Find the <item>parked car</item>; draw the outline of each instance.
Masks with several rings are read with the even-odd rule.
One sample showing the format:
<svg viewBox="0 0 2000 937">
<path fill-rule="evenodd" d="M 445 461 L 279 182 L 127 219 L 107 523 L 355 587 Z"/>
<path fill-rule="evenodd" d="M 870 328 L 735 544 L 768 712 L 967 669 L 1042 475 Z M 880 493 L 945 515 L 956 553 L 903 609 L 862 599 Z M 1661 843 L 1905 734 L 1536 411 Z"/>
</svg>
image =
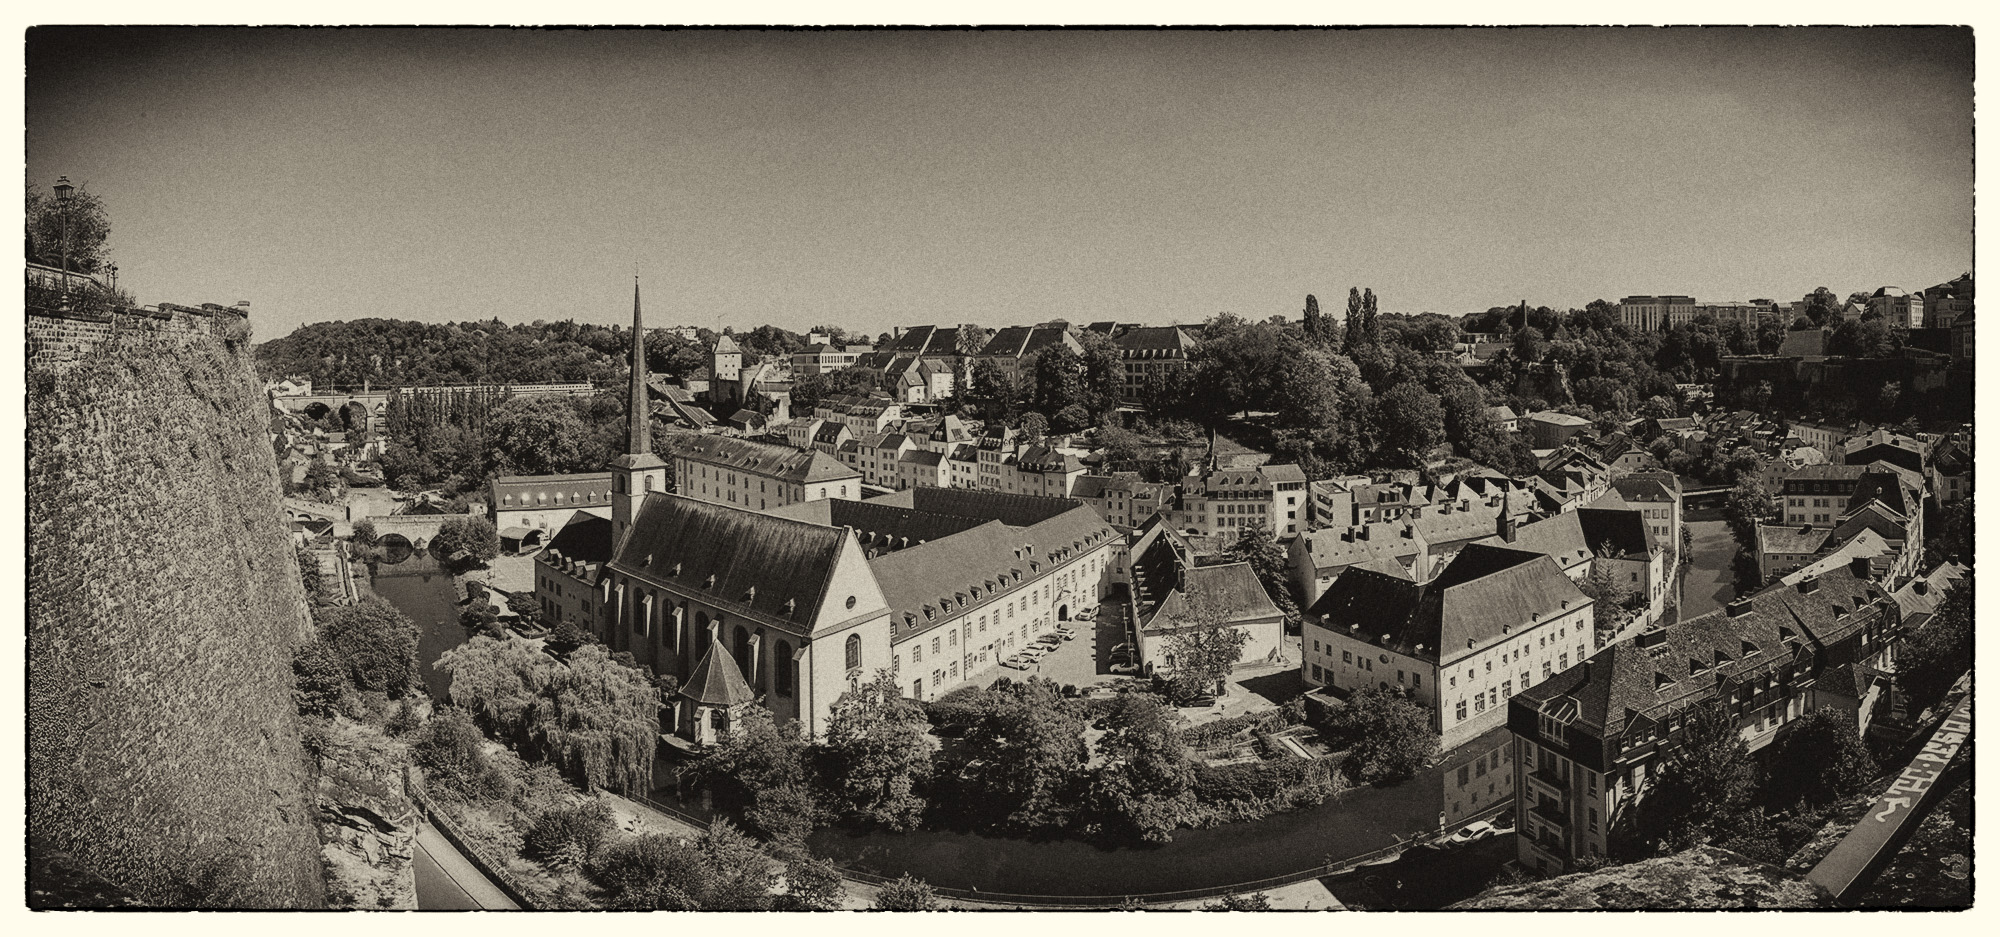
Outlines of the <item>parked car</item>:
<svg viewBox="0 0 2000 937">
<path fill-rule="evenodd" d="M 1060 636 L 1060 632 L 1054 632 L 1037 637 L 1035 643 L 1045 645 L 1051 650 L 1058 648 L 1064 639 Z"/>
<path fill-rule="evenodd" d="M 1039 644 L 1030 644 L 1020 652 L 1019 656 L 1031 661 L 1037 661 L 1048 652 L 1048 648 Z"/>
<path fill-rule="evenodd" d="M 1093 620 L 1096 614 L 1097 610 L 1088 608 L 1077 612 L 1074 616 L 1074 620 L 1087 622 Z"/>
<path fill-rule="evenodd" d="M 1114 674 L 1127 675 L 1135 675 L 1139 673 L 1141 669 L 1137 663 L 1128 660 L 1113 663 L 1110 667 L 1110 672 Z"/>
<path fill-rule="evenodd" d="M 1076 639 L 1077 635 L 1076 631 L 1067 627 L 1061 627 L 1054 633 L 1063 641 L 1072 641 Z"/>
<path fill-rule="evenodd" d="M 1447 838 L 1450 843 L 1457 845 L 1466 844 L 1497 835 L 1499 831 L 1490 821 L 1477 821 L 1462 828 Z"/>
<path fill-rule="evenodd" d="M 1009 657 L 1001 663 L 1003 667 L 1019 670 L 1028 670 L 1031 664 L 1020 655 L 1015 655 Z"/>
<path fill-rule="evenodd" d="M 1132 644 L 1126 643 L 1120 643 L 1115 645 L 1111 648 L 1110 653 L 1114 658 L 1121 656 L 1130 656 L 1134 654 L 1135 650 Z"/>
</svg>

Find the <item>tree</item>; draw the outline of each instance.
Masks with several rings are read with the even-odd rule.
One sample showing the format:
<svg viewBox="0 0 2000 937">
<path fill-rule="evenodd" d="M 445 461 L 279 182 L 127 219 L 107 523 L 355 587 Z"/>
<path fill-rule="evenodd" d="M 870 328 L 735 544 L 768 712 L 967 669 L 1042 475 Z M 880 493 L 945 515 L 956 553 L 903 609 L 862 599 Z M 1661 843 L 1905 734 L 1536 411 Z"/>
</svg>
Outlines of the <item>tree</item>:
<svg viewBox="0 0 2000 937">
<path fill-rule="evenodd" d="M 1079 341 L 1082 347 L 1083 381 L 1089 409 L 1094 415 L 1101 416 L 1118 409 L 1123 391 L 1124 368 L 1122 351 L 1110 336 L 1102 332 L 1086 330 L 1079 334 Z"/>
<path fill-rule="evenodd" d="M 1428 453 L 1445 441 L 1444 412 L 1437 396 L 1415 382 L 1405 382 L 1396 386 L 1379 398 L 1374 423 L 1379 444 L 1380 457 L 1385 464 L 1406 467 L 1420 467 Z"/>
<path fill-rule="evenodd" d="M 340 659 L 351 686 L 365 692 L 383 692 L 393 699 L 406 695 L 417 683 L 417 630 L 413 623 L 385 600 L 372 596 L 355 605 L 324 607 L 313 610 L 320 636 Z"/>
<path fill-rule="evenodd" d="M 1972 584 L 1969 577 L 1957 586 L 1928 621 L 1907 638 L 1897 655 L 1895 687 L 1906 695 L 1906 708 L 1913 712 L 1920 712 L 1941 702 L 1956 682 L 1972 666 Z"/>
<path fill-rule="evenodd" d="M 27 188 L 27 260 L 48 266 L 60 268 L 67 258 L 68 270 L 74 273 L 92 274 L 101 272 L 109 263 L 107 247 L 110 231 L 108 215 L 100 198 L 88 191 L 87 185 L 78 186 L 67 199 L 43 195 L 31 183 Z"/>
<path fill-rule="evenodd" d="M 1073 701 L 1065 699 L 1054 681 L 1033 678 L 991 690 L 991 706 L 964 736 L 967 752 L 986 763 L 979 782 L 999 809 L 1006 811 L 1005 822 L 1023 830 L 1065 826 L 1073 813 L 1089 752 L 1082 738 L 1084 722 Z"/>
<path fill-rule="evenodd" d="M 1086 388 L 1083 371 L 1083 361 L 1066 345 L 1054 345 L 1037 354 L 1032 370 L 1035 390 L 1033 408 L 1042 414 L 1052 416 L 1071 406 L 1087 409 L 1092 399 Z"/>
<path fill-rule="evenodd" d="M 1756 768 L 1733 717 L 1725 708 L 1710 701 L 1685 712 L 1681 738 L 1663 760 L 1635 806 L 1633 843 L 1660 856 L 1725 838 L 1743 822 L 1755 784 Z"/>
<path fill-rule="evenodd" d="M 581 647 L 590 644 L 599 643 L 597 638 L 590 630 L 570 621 L 565 620 L 556 624 L 545 641 L 546 648 L 561 657 L 566 657 Z"/>
<path fill-rule="evenodd" d="M 871 680 L 843 694 L 832 706 L 824 747 L 831 764 L 829 789 L 839 809 L 864 822 L 877 823 L 899 832 L 916 828 L 927 805 L 917 788 L 931 777 L 935 742 L 928 734 L 929 722 L 919 704 L 902 696 L 892 674 L 883 669 Z"/>
<path fill-rule="evenodd" d="M 377 528 L 371 519 L 364 518 L 355 522 L 353 526 L 352 539 L 354 543 L 364 546 L 373 546 L 378 538 Z"/>
<path fill-rule="evenodd" d="M 1764 786 L 1767 803 L 1782 808 L 1801 802 L 1817 808 L 1861 792 L 1878 770 L 1853 718 L 1834 709 L 1816 709 L 1791 722 L 1779 737 L 1767 762 L 1776 768 L 1768 772 Z"/>
<path fill-rule="evenodd" d="M 931 911 L 940 910 L 940 902 L 929 885 L 906 873 L 897 880 L 884 885 L 879 889 L 874 906 L 876 910 L 891 911 Z"/>
<path fill-rule="evenodd" d="M 878 373 L 863 369 L 845 368 L 838 370 L 805 375 L 793 383 L 791 394 L 791 411 L 802 417 L 809 417 L 817 405 L 828 398 L 852 394 L 868 394 L 878 391 L 880 387 Z"/>
<path fill-rule="evenodd" d="M 696 773 L 723 793 L 725 802 L 740 808 L 742 817 L 752 828 L 779 843 L 802 849 L 805 840 L 826 818 L 809 772 L 810 743 L 800 734 L 796 723 L 781 730 L 764 707 L 751 707 L 731 729 L 720 747 L 696 766 Z"/>
<path fill-rule="evenodd" d="M 539 396 L 512 399 L 494 409 L 486 428 L 489 441 L 485 456 L 494 473 L 506 475 L 555 475 L 594 470 L 604 462 L 593 445 L 593 428 L 583 420 L 571 398 L 556 396 Z"/>
<path fill-rule="evenodd" d="M 1597 627 L 1600 632 L 1614 631 L 1623 626 L 1628 617 L 1622 610 L 1629 606 L 1637 594 L 1626 582 L 1621 582 L 1607 563 L 1593 563 L 1590 573 L 1577 582 L 1580 591 L 1593 600 Z"/>
<path fill-rule="evenodd" d="M 966 323 L 959 326 L 954 335 L 954 349 L 959 356 L 973 356 L 979 354 L 984 348 L 990 336 L 985 329 L 975 324 Z"/>
<path fill-rule="evenodd" d="M 549 704 L 535 710 L 548 716 L 535 727 L 544 735 L 557 759 L 590 787 L 649 792 L 659 737 L 661 700 L 658 687 L 648 670 L 613 660 L 603 645 L 590 644 L 569 655 L 567 666 L 558 665 L 542 694 Z"/>
<path fill-rule="evenodd" d="M 1169 842 L 1172 832 L 1194 811 L 1193 767 L 1169 722 L 1166 708 L 1152 694 L 1128 693 L 1118 696 L 1103 719 L 1107 732 L 1096 741 L 1101 766 L 1091 772 L 1088 802 L 1093 825 L 1100 830 L 1157 843 Z"/>
<path fill-rule="evenodd" d="M 1224 555 L 1232 562 L 1245 562 L 1249 564 L 1272 601 L 1284 615 L 1288 623 L 1299 622 L 1299 610 L 1290 588 L 1290 561 L 1286 551 L 1269 534 L 1258 528 L 1245 528 Z"/>
<path fill-rule="evenodd" d="M 1351 752 L 1343 767 L 1351 777 L 1364 783 L 1386 783 L 1407 779 L 1428 765 L 1438 754 L 1439 737 L 1432 728 L 1429 711 L 1400 690 L 1369 687 L 1354 692 L 1343 705 L 1331 713 L 1324 728 L 1330 738 L 1351 746 Z"/>
<path fill-rule="evenodd" d="M 499 550 L 498 535 L 491 521 L 482 516 L 463 516 L 444 521 L 429 546 L 434 556 L 449 559 L 464 550 L 469 562 L 482 562 L 496 558 Z"/>
<path fill-rule="evenodd" d="M 1973 556 L 1972 525 L 1973 519 L 1972 500 L 1968 498 L 1940 508 L 1936 521 L 1927 525 L 1924 548 L 1927 561 L 1942 562 L 1969 562 Z"/>
<path fill-rule="evenodd" d="M 301 645 L 294 658 L 293 665 L 295 680 L 295 701 L 298 712 L 304 715 L 331 717 L 340 711 L 341 700 L 348 686 L 344 662 L 325 640 L 315 640 Z"/>
<path fill-rule="evenodd" d="M 1040 412 L 1029 412 L 1022 417 L 1020 427 L 1021 435 L 1031 443 L 1039 443 L 1046 435 L 1049 428 L 1048 420 Z"/>
<path fill-rule="evenodd" d="M 1772 516 L 1776 507 L 1774 501 L 1756 478 L 1745 478 L 1739 482 L 1729 495 L 1724 507 L 1724 516 L 1739 546 L 1747 550 L 1757 550 L 1756 527 L 1759 522 Z"/>
<path fill-rule="evenodd" d="M 1197 586 L 1191 586 L 1182 594 L 1180 603 L 1165 614 L 1171 630 L 1165 643 L 1167 668 L 1173 672 L 1172 683 L 1176 699 L 1192 699 L 1212 692 L 1218 695 L 1226 693 L 1225 678 L 1241 656 L 1249 634 L 1229 624 L 1229 610 L 1216 598 Z"/>
<path fill-rule="evenodd" d="M 497 639 L 481 635 L 442 653 L 434 666 L 450 676 L 448 699 L 477 717 L 481 725 L 500 736 L 513 740 L 524 756 L 537 756 L 545 740 L 529 730 L 543 718 L 535 711 L 545 706 L 543 694 L 554 680 L 557 663 L 538 651 L 532 642 L 518 638 Z"/>
<path fill-rule="evenodd" d="M 309 464 L 301 487 L 307 492 L 317 497 L 325 498 L 331 495 L 340 484 L 339 475 L 331 465 L 323 460 L 315 459 Z"/>
</svg>

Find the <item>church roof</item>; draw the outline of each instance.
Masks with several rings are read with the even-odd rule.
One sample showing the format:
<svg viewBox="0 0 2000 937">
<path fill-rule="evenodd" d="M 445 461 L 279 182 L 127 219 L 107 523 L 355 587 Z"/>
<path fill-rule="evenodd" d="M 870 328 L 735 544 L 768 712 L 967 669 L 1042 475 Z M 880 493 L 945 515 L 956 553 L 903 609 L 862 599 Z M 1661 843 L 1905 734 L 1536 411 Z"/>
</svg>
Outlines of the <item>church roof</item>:
<svg viewBox="0 0 2000 937">
<path fill-rule="evenodd" d="M 840 554 L 850 536 L 846 530 L 657 492 L 647 495 L 615 557 L 614 567 L 676 590 L 724 610 L 772 622 L 792 623 L 807 629 L 820 608 Z"/>
<path fill-rule="evenodd" d="M 755 695 L 744 678 L 738 665 L 722 640 L 715 640 L 679 691 L 679 695 L 704 705 L 727 707 L 754 701 Z"/>
</svg>

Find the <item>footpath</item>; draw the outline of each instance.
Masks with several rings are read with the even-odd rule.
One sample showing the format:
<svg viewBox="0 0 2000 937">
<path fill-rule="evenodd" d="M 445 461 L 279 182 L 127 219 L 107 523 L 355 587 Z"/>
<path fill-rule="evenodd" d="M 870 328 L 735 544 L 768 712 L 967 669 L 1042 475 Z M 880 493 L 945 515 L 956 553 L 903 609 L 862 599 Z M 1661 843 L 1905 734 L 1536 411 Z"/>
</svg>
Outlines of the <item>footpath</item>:
<svg viewBox="0 0 2000 937">
<path fill-rule="evenodd" d="M 422 910 L 520 910 L 519 906 L 489 880 L 440 833 L 430 823 L 422 823 L 418 830 L 415 859 L 420 876 L 428 879 L 426 863 L 434 867 L 443 879 L 421 883 L 419 905 Z"/>
</svg>

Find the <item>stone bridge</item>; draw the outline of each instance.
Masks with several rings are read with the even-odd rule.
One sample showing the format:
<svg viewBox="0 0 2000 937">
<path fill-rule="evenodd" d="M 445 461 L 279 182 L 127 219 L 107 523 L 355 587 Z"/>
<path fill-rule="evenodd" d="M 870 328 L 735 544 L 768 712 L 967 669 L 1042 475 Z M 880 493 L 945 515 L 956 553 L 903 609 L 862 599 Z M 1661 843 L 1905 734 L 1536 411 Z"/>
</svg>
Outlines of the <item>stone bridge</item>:
<svg viewBox="0 0 2000 937">
<path fill-rule="evenodd" d="M 378 542 L 392 535 L 398 535 L 409 541 L 413 548 L 422 549 L 435 537 L 440 526 L 448 520 L 481 515 L 461 514 L 424 514 L 420 515 L 390 515 L 372 516 L 365 518 L 374 525 Z"/>
</svg>

